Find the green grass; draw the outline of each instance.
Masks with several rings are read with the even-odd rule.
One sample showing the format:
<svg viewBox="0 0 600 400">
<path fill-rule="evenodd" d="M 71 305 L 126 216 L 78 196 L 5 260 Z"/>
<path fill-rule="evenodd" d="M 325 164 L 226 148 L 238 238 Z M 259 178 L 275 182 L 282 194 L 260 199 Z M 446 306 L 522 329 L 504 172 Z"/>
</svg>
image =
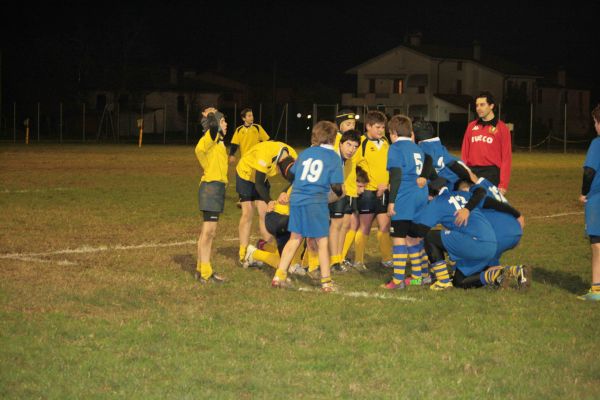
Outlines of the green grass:
<svg viewBox="0 0 600 400">
<path fill-rule="evenodd" d="M 421 398 L 595 398 L 600 380 L 598 330 L 600 304 L 581 303 L 575 296 L 588 289 L 590 274 L 590 249 L 583 232 L 583 214 L 544 218 L 537 217 L 584 210 L 577 200 L 584 154 L 515 154 L 509 200 L 525 214 L 527 224 L 521 246 L 505 255 L 505 262 L 525 262 L 534 266 L 534 285 L 529 292 L 478 290 L 436 293 L 412 287 L 401 293 L 385 293 L 389 298 L 356 298 L 337 294 L 305 293 L 269 289 L 271 271 L 255 269 L 243 270 L 236 266 L 238 210 L 233 185 L 229 185 L 226 212 L 219 223 L 213 266 L 230 280 L 224 287 L 200 287 L 189 274 L 195 263 L 195 243 L 201 224 L 196 197 L 200 170 L 191 147 L 61 146 L 5 146 L 0 149 L 0 253 L 44 253 L 64 249 L 154 243 L 190 242 L 179 246 L 31 256 L 34 261 L 0 258 L 0 398 Z M 360 291 L 376 295 L 389 273 L 376 267 L 378 251 L 374 237 L 369 244 L 370 273 L 336 276 L 343 292 Z"/>
</svg>

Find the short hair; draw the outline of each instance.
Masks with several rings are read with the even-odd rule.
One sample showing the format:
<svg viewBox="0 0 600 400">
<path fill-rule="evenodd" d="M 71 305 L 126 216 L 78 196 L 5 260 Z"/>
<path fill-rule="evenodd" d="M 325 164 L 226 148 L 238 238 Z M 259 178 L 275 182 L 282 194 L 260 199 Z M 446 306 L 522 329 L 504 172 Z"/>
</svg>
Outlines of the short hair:
<svg viewBox="0 0 600 400">
<path fill-rule="evenodd" d="M 245 118 L 247 113 L 252 112 L 253 112 L 252 108 L 244 108 L 240 113 L 240 115 L 242 119 Z"/>
<path fill-rule="evenodd" d="M 356 176 L 357 182 L 367 184 L 365 183 L 369 183 L 369 178 L 367 172 L 362 168 L 358 166 L 356 168 Z"/>
<path fill-rule="evenodd" d="M 365 125 L 385 124 L 383 125 L 385 125 L 387 121 L 387 118 L 384 113 L 381 112 L 376 110 L 375 110 L 367 112 L 365 118 Z"/>
<path fill-rule="evenodd" d="M 351 129 L 343 133 L 340 140 L 340 144 L 345 142 L 348 141 L 352 141 L 357 142 L 359 145 L 361 141 L 361 134 L 359 131 Z"/>
<path fill-rule="evenodd" d="M 491 92 L 487 91 L 483 91 L 478 95 L 477 95 L 475 99 L 482 98 L 486 98 L 487 103 L 490 105 L 495 105 L 495 101 L 494 97 Z"/>
<path fill-rule="evenodd" d="M 388 128 L 390 132 L 394 133 L 401 137 L 410 137 L 413 130 L 412 121 L 408 116 L 402 115 L 394 115 L 390 120 L 388 124 Z"/>
<path fill-rule="evenodd" d="M 337 126 L 333 123 L 329 121 L 319 121 L 314 127 L 312 131 L 311 140 L 311 145 L 333 144 L 335 140 L 337 133 Z"/>
<path fill-rule="evenodd" d="M 592 111 L 591 113 L 592 117 L 595 121 L 600 123 L 600 104 L 598 104 Z"/>
</svg>

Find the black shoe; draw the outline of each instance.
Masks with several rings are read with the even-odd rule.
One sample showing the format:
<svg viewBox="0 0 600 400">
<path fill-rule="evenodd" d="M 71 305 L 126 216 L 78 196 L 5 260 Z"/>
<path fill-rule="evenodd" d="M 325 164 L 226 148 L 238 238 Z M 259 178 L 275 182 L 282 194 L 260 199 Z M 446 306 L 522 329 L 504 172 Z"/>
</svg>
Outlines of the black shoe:
<svg viewBox="0 0 600 400">
<path fill-rule="evenodd" d="M 221 284 L 225 283 L 225 279 L 217 274 L 215 273 L 214 273 L 207 279 L 202 278 L 200 272 L 196 271 L 194 276 L 196 280 L 198 280 L 201 284 L 205 285 L 206 284 Z"/>
<path fill-rule="evenodd" d="M 344 265 L 340 263 L 336 263 L 331 266 L 331 270 L 337 273 L 344 273 L 348 271 L 348 270 L 345 265 Z"/>
</svg>

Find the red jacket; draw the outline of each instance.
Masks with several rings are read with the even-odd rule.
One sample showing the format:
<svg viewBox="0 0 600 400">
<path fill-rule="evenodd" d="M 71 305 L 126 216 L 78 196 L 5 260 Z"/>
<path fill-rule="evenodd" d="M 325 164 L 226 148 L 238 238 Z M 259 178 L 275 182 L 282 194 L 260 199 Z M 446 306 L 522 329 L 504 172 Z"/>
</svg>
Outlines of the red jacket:
<svg viewBox="0 0 600 400">
<path fill-rule="evenodd" d="M 497 120 L 495 128 L 492 124 L 483 125 L 479 119 L 472 122 L 468 125 L 464 135 L 461 152 L 462 160 L 469 166 L 497 166 L 500 170 L 500 181 L 498 187 L 508 189 L 511 169 L 512 153 L 511 135 L 509 129 L 503 121 Z"/>
</svg>

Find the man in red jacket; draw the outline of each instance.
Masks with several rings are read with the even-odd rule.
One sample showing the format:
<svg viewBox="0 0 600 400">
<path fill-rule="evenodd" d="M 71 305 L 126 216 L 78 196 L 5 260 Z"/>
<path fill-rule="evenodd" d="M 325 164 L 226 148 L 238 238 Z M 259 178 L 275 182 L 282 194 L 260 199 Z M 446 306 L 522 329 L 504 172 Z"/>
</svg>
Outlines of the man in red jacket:
<svg viewBox="0 0 600 400">
<path fill-rule="evenodd" d="M 462 142 L 462 159 L 473 171 L 475 175 L 484 177 L 496 185 L 504 195 L 507 191 L 510 178 L 512 154 L 511 135 L 505 123 L 497 118 L 494 113 L 495 103 L 491 92 L 482 92 L 476 99 L 476 111 L 479 118 L 468 125 Z"/>
</svg>

